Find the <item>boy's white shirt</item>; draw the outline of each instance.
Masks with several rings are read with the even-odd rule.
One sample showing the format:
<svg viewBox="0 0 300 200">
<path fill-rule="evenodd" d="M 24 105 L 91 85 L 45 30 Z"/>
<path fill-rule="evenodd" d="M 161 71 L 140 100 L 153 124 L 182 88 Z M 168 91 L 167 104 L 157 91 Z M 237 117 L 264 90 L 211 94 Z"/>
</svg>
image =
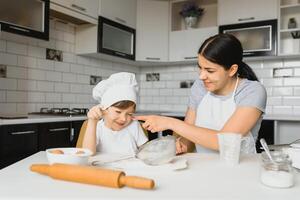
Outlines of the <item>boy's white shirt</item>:
<svg viewBox="0 0 300 200">
<path fill-rule="evenodd" d="M 128 155 L 135 155 L 139 147 L 143 144 L 148 141 L 148 140 L 143 130 L 138 121 L 133 121 L 126 127 L 119 131 L 114 131 L 106 127 L 103 119 L 97 123 L 96 136 L 96 150 L 97 152 L 106 153 L 114 153 Z"/>
</svg>

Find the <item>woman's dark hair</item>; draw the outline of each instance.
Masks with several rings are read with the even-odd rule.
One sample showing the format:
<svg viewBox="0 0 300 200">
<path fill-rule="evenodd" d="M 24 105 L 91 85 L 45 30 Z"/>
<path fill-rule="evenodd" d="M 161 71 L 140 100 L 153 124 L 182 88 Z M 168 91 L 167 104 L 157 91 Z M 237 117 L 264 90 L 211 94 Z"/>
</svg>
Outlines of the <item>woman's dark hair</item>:
<svg viewBox="0 0 300 200">
<path fill-rule="evenodd" d="M 133 101 L 125 100 L 121 101 L 120 101 L 113 104 L 112 106 L 120 109 L 126 109 L 134 105 L 134 110 L 136 106 L 136 105 Z"/>
<path fill-rule="evenodd" d="M 253 80 L 258 81 L 257 77 L 251 68 L 247 64 L 243 62 L 243 49 L 241 44 L 239 40 L 234 36 L 230 34 L 217 34 L 205 40 L 197 52 L 211 62 L 218 64 L 222 66 L 227 70 L 234 64 L 238 65 L 237 73 L 239 77 L 248 79 L 249 80 Z"/>
</svg>

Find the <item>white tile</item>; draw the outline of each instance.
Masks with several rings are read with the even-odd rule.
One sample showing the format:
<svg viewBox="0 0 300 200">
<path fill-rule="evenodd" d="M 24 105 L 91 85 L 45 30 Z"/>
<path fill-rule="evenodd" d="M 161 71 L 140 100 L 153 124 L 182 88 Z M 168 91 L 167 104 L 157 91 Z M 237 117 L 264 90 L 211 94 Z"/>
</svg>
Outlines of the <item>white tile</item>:
<svg viewBox="0 0 300 200">
<path fill-rule="evenodd" d="M 0 40 L 0 51 L 5 52 L 6 50 L 6 41 L 2 40 Z"/>
<path fill-rule="evenodd" d="M 17 61 L 18 66 L 22 66 L 26 67 L 35 68 L 37 64 L 36 58 L 24 56 L 18 56 Z"/>
<path fill-rule="evenodd" d="M 54 86 L 54 91 L 57 92 L 70 92 L 70 88 L 69 84 L 65 83 L 55 83 Z"/>
<path fill-rule="evenodd" d="M 171 74 L 166 74 L 160 73 L 160 80 L 164 81 L 169 80 L 173 80 L 173 74 L 169 73 Z"/>
<path fill-rule="evenodd" d="M 89 84 L 90 82 L 90 76 L 84 75 L 77 75 L 77 82 L 80 83 L 85 84 Z"/>
<path fill-rule="evenodd" d="M 55 71 L 66 72 L 70 72 L 70 65 L 69 63 L 59 62 L 54 62 L 54 69 Z"/>
<path fill-rule="evenodd" d="M 178 81 L 167 81 L 166 84 L 166 88 L 179 88 L 180 82 Z"/>
<path fill-rule="evenodd" d="M 187 96 L 183 97 L 180 97 L 180 101 L 179 101 L 181 104 L 188 105 L 189 97 Z"/>
<path fill-rule="evenodd" d="M 28 100 L 28 102 L 35 102 L 33 103 L 41 102 L 45 102 L 45 93 L 37 92 L 28 92 L 27 96 Z"/>
<path fill-rule="evenodd" d="M 32 80 L 18 80 L 17 83 L 17 88 L 18 90 L 29 91 L 35 91 L 37 87 L 36 81 Z"/>
<path fill-rule="evenodd" d="M 154 81 L 153 83 L 152 81 L 153 88 L 165 88 L 166 86 L 166 82 L 160 81 Z"/>
<path fill-rule="evenodd" d="M 283 86 L 283 78 L 271 78 L 273 79 L 267 78 L 266 78 L 262 79 L 262 81 L 263 85 L 267 87 L 270 86 Z"/>
<path fill-rule="evenodd" d="M 32 57 L 41 58 L 45 59 L 46 57 L 46 49 L 44 48 L 32 46 L 28 46 L 28 55 Z"/>
<path fill-rule="evenodd" d="M 84 65 L 90 65 L 90 58 L 85 57 L 81 56 L 76 56 L 77 62 L 77 64 Z"/>
<path fill-rule="evenodd" d="M 299 68 L 295 68 L 294 71 L 294 75 L 296 76 L 300 76 L 300 65 Z"/>
<path fill-rule="evenodd" d="M 165 101 L 165 97 L 159 96 L 155 96 L 153 97 L 152 98 L 152 102 L 155 104 L 165 104 L 166 102 Z"/>
<path fill-rule="evenodd" d="M 6 65 L 17 65 L 17 56 L 15 55 L 3 53 L 0 53 L 0 63 Z"/>
<path fill-rule="evenodd" d="M 59 21 L 55 21 L 55 26 L 54 24 L 55 30 L 58 30 L 64 32 L 68 32 L 69 31 L 69 27 L 68 24 L 63 23 Z"/>
<path fill-rule="evenodd" d="M 72 83 L 76 83 L 76 75 L 75 74 L 67 73 L 63 73 L 63 77 L 62 78 L 63 82 Z"/>
<path fill-rule="evenodd" d="M 62 95 L 58 93 L 46 93 L 46 102 L 51 103 L 60 103 L 62 100 Z"/>
<path fill-rule="evenodd" d="M 70 87 L 70 92 L 73 93 L 82 93 L 83 90 L 82 85 L 78 84 L 71 84 Z"/>
<path fill-rule="evenodd" d="M 83 74 L 84 72 L 84 66 L 83 65 L 75 64 L 70 64 L 70 71 L 74 73 L 76 73 Z"/>
<path fill-rule="evenodd" d="M 274 106 L 273 109 L 273 114 L 284 115 L 291 115 L 289 114 L 293 113 L 293 109 L 292 106 Z"/>
<path fill-rule="evenodd" d="M 265 113 L 266 114 L 273 114 L 273 106 L 266 106 Z"/>
<path fill-rule="evenodd" d="M 266 60 L 264 61 L 263 62 L 263 68 L 279 68 L 283 67 L 283 63 L 282 60 Z"/>
<path fill-rule="evenodd" d="M 24 113 L 35 112 L 35 104 L 31 103 L 17 103 L 17 113 Z"/>
<path fill-rule="evenodd" d="M 89 103 L 91 99 L 91 96 L 90 95 L 78 94 L 76 96 L 76 102 L 79 103 Z"/>
<path fill-rule="evenodd" d="M 173 76 L 173 80 L 186 80 L 190 79 L 189 73 L 174 73 Z"/>
<path fill-rule="evenodd" d="M 0 102 L 6 102 L 6 91 L 2 90 L 0 92 Z"/>
<path fill-rule="evenodd" d="M 173 111 L 184 112 L 187 110 L 187 105 L 179 104 L 175 105 L 172 105 L 173 108 L 172 109 Z"/>
<path fill-rule="evenodd" d="M 76 63 L 76 57 L 74 53 L 63 52 L 63 62 L 74 63 Z"/>
<path fill-rule="evenodd" d="M 52 60 L 41 59 L 37 59 L 37 68 L 41 69 L 48 70 L 52 71 L 54 68 L 54 61 Z"/>
<path fill-rule="evenodd" d="M 146 91 L 146 95 L 149 96 L 158 96 L 159 94 L 159 90 L 157 89 L 145 89 Z"/>
<path fill-rule="evenodd" d="M 260 78 L 272 78 L 273 76 L 273 70 L 271 69 L 254 69 L 255 74 Z"/>
<path fill-rule="evenodd" d="M 296 96 L 292 97 L 283 97 L 283 105 L 290 106 L 300 106 L 300 96 Z"/>
<path fill-rule="evenodd" d="M 276 96 L 292 96 L 293 94 L 293 88 L 291 87 L 274 87 L 273 90 L 273 95 Z"/>
<path fill-rule="evenodd" d="M 50 32 L 50 38 L 58 40 L 63 40 L 64 34 L 64 32 L 57 30 L 51 29 Z"/>
<path fill-rule="evenodd" d="M 18 102 L 27 102 L 27 94 L 26 92 L 14 91 L 7 91 L 6 96 L 7 94 L 7 102 L 13 103 Z"/>
<path fill-rule="evenodd" d="M 35 80 L 45 80 L 46 78 L 46 71 L 39 70 L 33 69 L 28 69 L 27 73 L 28 79 Z"/>
<path fill-rule="evenodd" d="M 47 41 L 44 40 L 40 40 L 39 39 L 38 44 L 37 46 L 41 47 L 54 49 L 55 47 L 55 40 L 51 40 Z"/>
<path fill-rule="evenodd" d="M 82 93 L 84 93 L 92 95 L 92 91 L 94 87 L 94 85 L 82 85 L 83 89 Z"/>
<path fill-rule="evenodd" d="M 172 96 L 173 94 L 173 90 L 171 89 L 159 89 L 159 95 L 162 96 Z"/>
<path fill-rule="evenodd" d="M 152 86 L 152 82 L 141 82 L 140 84 L 140 88 L 154 88 Z"/>
<path fill-rule="evenodd" d="M 300 86 L 300 78 L 285 78 L 284 81 L 284 85 L 287 86 Z"/>
<path fill-rule="evenodd" d="M 10 53 L 22 55 L 27 55 L 27 45 L 17 43 L 13 42 L 9 42 L 8 40 L 7 45 L 7 52 Z"/>
<path fill-rule="evenodd" d="M 14 79 L 0 78 L 0 89 L 12 90 L 16 90 L 17 88 L 17 81 L 18 80 Z"/>
<path fill-rule="evenodd" d="M 300 96 L 300 87 L 294 87 L 294 96 Z"/>
<path fill-rule="evenodd" d="M 284 67 L 300 67 L 300 61 L 297 57 L 297 59 L 288 59 L 284 60 Z"/>
<path fill-rule="evenodd" d="M 140 97 L 140 103 L 144 104 L 151 103 L 152 103 L 152 97 Z"/>
<path fill-rule="evenodd" d="M 296 115 L 300 115 L 300 106 L 294 106 L 293 109 L 293 114 Z"/>
<path fill-rule="evenodd" d="M 263 67 L 263 62 L 261 61 L 247 61 L 245 62 L 248 66 L 249 64 L 249 68 L 250 67 L 253 69 L 258 69 Z"/>
<path fill-rule="evenodd" d="M 168 111 L 173 110 L 173 105 L 167 104 L 159 104 L 159 110 L 162 111 Z"/>
<path fill-rule="evenodd" d="M 27 77 L 27 68 L 20 67 L 8 66 L 7 67 L 7 77 L 10 78 L 17 78 L 26 79 Z"/>
<path fill-rule="evenodd" d="M 271 87 L 265 87 L 267 94 L 267 96 L 272 96 L 273 94 L 273 88 Z"/>
<path fill-rule="evenodd" d="M 40 91 L 54 91 L 54 83 L 45 81 L 37 81 L 37 90 Z"/>
<path fill-rule="evenodd" d="M 91 75 L 97 75 L 98 70 L 96 69 L 98 68 L 86 66 L 84 68 L 84 74 Z"/>
<path fill-rule="evenodd" d="M 0 107 L 1 113 L 16 113 L 17 109 L 16 108 L 16 103 L 0 103 Z"/>
<path fill-rule="evenodd" d="M 50 72 L 52 71 L 46 73 L 46 80 L 51 81 L 60 82 L 62 79 L 62 73 L 60 72 Z"/>
<path fill-rule="evenodd" d="M 70 52 L 70 44 L 66 42 L 60 41 L 56 41 L 55 45 L 55 49 L 58 50 L 66 52 Z"/>
<path fill-rule="evenodd" d="M 268 97 L 267 100 L 267 105 L 269 106 L 278 105 L 282 105 L 282 97 Z"/>
<path fill-rule="evenodd" d="M 187 89 L 173 89 L 173 95 L 176 96 L 188 96 L 190 89 L 189 88 Z"/>
<path fill-rule="evenodd" d="M 65 103 L 76 103 L 76 95 L 74 94 L 63 94 L 62 98 L 62 102 Z"/>
</svg>

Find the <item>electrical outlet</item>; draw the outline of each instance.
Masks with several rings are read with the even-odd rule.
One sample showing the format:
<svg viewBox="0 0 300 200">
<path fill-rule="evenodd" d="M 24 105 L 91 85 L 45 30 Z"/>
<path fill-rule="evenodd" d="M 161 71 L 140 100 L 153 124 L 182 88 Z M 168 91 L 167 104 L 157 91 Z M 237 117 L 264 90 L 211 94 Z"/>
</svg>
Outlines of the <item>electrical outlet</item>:
<svg viewBox="0 0 300 200">
<path fill-rule="evenodd" d="M 90 85 L 95 85 L 101 81 L 102 80 L 103 80 L 101 76 L 95 76 L 91 75 L 90 78 Z"/>
<path fill-rule="evenodd" d="M 0 65 L 0 78 L 6 78 L 7 76 L 7 66 L 5 65 Z"/>
</svg>

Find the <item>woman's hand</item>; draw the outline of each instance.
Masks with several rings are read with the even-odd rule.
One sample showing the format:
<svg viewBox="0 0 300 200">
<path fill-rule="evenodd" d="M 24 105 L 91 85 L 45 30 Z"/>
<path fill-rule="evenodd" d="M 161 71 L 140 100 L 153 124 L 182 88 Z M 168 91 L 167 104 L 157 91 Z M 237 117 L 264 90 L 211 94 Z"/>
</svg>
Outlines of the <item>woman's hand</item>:
<svg viewBox="0 0 300 200">
<path fill-rule="evenodd" d="M 136 120 L 140 120 L 145 122 L 142 125 L 143 128 L 148 130 L 152 132 L 152 133 L 162 131 L 169 129 L 172 129 L 170 128 L 171 126 L 172 118 L 160 116 L 153 115 L 150 115 L 146 116 L 134 116 L 133 119 Z"/>
<path fill-rule="evenodd" d="M 89 111 L 87 115 L 88 119 L 91 120 L 95 120 L 97 121 L 101 119 L 103 115 L 103 113 L 99 105 L 95 105 L 97 106 L 93 106 Z"/>
</svg>

